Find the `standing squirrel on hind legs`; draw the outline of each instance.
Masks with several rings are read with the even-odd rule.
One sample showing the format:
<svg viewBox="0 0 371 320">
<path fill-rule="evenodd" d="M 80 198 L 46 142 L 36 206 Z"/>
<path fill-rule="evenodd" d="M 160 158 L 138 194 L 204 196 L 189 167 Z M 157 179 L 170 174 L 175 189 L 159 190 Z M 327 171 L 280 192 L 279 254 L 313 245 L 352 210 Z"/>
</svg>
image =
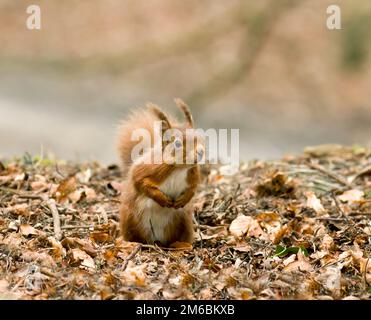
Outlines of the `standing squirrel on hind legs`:
<svg viewBox="0 0 371 320">
<path fill-rule="evenodd" d="M 124 176 L 120 213 L 120 223 L 124 240 L 150 244 L 157 243 L 166 246 L 178 241 L 192 243 L 194 236 L 192 213 L 190 206 L 190 201 L 194 195 L 200 181 L 200 170 L 199 165 L 204 158 L 205 147 L 203 138 L 193 130 L 194 126 L 193 118 L 188 106 L 181 99 L 175 99 L 176 103 L 185 115 L 186 123 L 182 124 L 175 119 L 166 115 L 157 105 L 147 104 L 147 109 L 135 110 L 128 119 L 123 121 L 119 129 L 119 143 L 118 148 Z M 138 132 L 143 139 L 140 143 L 136 140 Z M 160 161 L 155 161 L 160 154 Z M 141 150 L 137 152 L 139 145 Z M 145 138 L 147 133 L 147 144 Z"/>
</svg>

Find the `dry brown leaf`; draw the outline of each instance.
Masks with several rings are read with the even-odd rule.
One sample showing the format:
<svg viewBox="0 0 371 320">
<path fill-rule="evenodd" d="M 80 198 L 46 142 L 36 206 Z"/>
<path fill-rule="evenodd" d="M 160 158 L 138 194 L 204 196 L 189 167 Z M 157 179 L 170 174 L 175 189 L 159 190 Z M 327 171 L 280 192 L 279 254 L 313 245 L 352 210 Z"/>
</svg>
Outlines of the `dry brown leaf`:
<svg viewBox="0 0 371 320">
<path fill-rule="evenodd" d="M 322 215 L 326 213 L 326 211 L 323 206 L 321 202 L 312 191 L 307 191 L 305 194 L 307 198 L 306 206 L 313 209 L 318 215 Z"/>
<path fill-rule="evenodd" d="M 83 190 L 81 189 L 77 190 L 76 190 L 72 192 L 67 196 L 69 200 L 73 203 L 78 203 L 82 197 L 83 193 Z"/>
<path fill-rule="evenodd" d="M 273 244 L 278 244 L 281 240 L 289 231 L 290 230 L 288 226 L 286 225 L 283 226 L 278 228 L 274 231 L 274 233 L 269 235 L 271 240 Z"/>
<path fill-rule="evenodd" d="M 10 286 L 7 280 L 3 279 L 1 279 L 0 282 L 0 301 L 3 300 L 14 300 L 21 299 L 22 294 L 14 292 L 14 290 L 10 289 Z"/>
<path fill-rule="evenodd" d="M 31 213 L 29 209 L 28 204 L 24 203 L 22 204 L 17 204 L 11 207 L 7 208 L 7 212 L 8 211 L 14 214 L 24 216 L 29 216 Z"/>
<path fill-rule="evenodd" d="M 192 244 L 185 242 L 180 242 L 178 241 L 173 243 L 170 245 L 170 249 L 171 248 L 182 250 L 192 250 L 193 248 Z"/>
<path fill-rule="evenodd" d="M 286 266 L 287 266 L 296 260 L 296 256 L 295 254 L 291 254 L 288 258 L 284 259 L 282 263 Z"/>
<path fill-rule="evenodd" d="M 257 215 L 256 218 L 259 222 L 263 222 L 269 224 L 270 224 L 279 220 L 280 218 L 280 216 L 275 212 L 267 211 L 269 212 L 262 212 Z"/>
<path fill-rule="evenodd" d="M 120 279 L 123 283 L 125 285 L 133 285 L 141 287 L 145 286 L 147 281 L 147 277 L 145 273 L 146 267 L 147 269 L 147 264 L 143 263 L 139 265 L 138 266 L 133 263 L 133 261 L 129 261 L 128 265 L 125 271 L 120 275 Z"/>
<path fill-rule="evenodd" d="M 95 200 L 97 196 L 97 195 L 94 189 L 88 187 L 84 187 L 83 193 L 84 191 L 87 200 Z"/>
<path fill-rule="evenodd" d="M 241 237 L 246 234 L 250 226 L 251 221 L 251 217 L 245 216 L 246 215 L 241 215 L 232 221 L 232 222 L 229 229 L 232 235 L 236 237 Z"/>
<path fill-rule="evenodd" d="M 371 176 L 371 165 L 367 167 L 362 170 L 356 175 L 355 175 L 351 181 L 352 181 L 352 182 L 361 177 L 366 176 Z"/>
<path fill-rule="evenodd" d="M 10 175 L 6 175 L 8 176 L 0 176 L 0 182 L 1 184 L 5 184 L 11 182 L 13 179 L 14 178 Z"/>
<path fill-rule="evenodd" d="M 113 265 L 116 261 L 117 251 L 115 250 L 105 250 L 103 254 L 103 256 L 108 265 Z"/>
<path fill-rule="evenodd" d="M 341 300 L 360 300 L 360 298 L 353 296 L 348 296 L 346 297 L 345 297 Z"/>
<path fill-rule="evenodd" d="M 321 250 L 328 251 L 334 246 L 334 241 L 332 237 L 327 234 L 325 234 L 322 239 L 321 242 L 320 246 Z"/>
<path fill-rule="evenodd" d="M 8 246 L 10 250 L 15 250 L 19 249 L 22 243 L 23 239 L 22 235 L 20 233 L 16 233 L 12 232 L 2 240 L 2 244 L 6 245 Z"/>
<path fill-rule="evenodd" d="M 26 176 L 27 175 L 23 172 L 24 173 L 19 174 L 14 177 L 14 181 L 24 181 Z"/>
<path fill-rule="evenodd" d="M 66 252 L 65 248 L 63 248 L 62 244 L 53 237 L 51 236 L 47 239 L 52 246 L 53 248 L 53 254 L 56 259 L 60 259 L 65 257 L 66 256 Z"/>
<path fill-rule="evenodd" d="M 356 265 L 359 269 L 361 273 L 365 275 L 365 279 L 368 284 L 371 285 L 371 259 L 367 258 L 364 258 L 364 253 L 359 247 L 357 243 L 356 242 L 350 252 Z"/>
<path fill-rule="evenodd" d="M 130 254 L 138 245 L 139 244 L 135 242 L 131 242 L 123 240 L 121 236 L 120 238 L 117 238 L 115 242 L 115 248 L 120 251 L 126 254 Z"/>
<path fill-rule="evenodd" d="M 92 176 L 92 170 L 89 168 L 76 174 L 76 177 L 79 182 L 79 183 L 86 184 L 89 182 Z"/>
<path fill-rule="evenodd" d="M 296 254 L 294 254 L 290 257 L 284 261 L 285 266 L 283 270 L 288 272 L 297 271 L 305 272 L 309 272 L 313 271 L 313 267 L 308 261 L 307 257 L 300 251 Z M 292 259 L 292 256 L 298 260 L 294 261 L 294 259 Z"/>
<path fill-rule="evenodd" d="M 328 251 L 324 251 L 318 250 L 317 251 L 311 254 L 310 257 L 313 259 L 317 259 L 321 260 L 323 258 L 330 253 Z"/>
<path fill-rule="evenodd" d="M 118 192 L 121 193 L 123 189 L 124 185 L 123 183 L 120 183 L 116 181 L 111 181 L 110 183 L 113 188 Z"/>
<path fill-rule="evenodd" d="M 91 256 L 94 257 L 97 255 L 97 251 L 94 246 L 90 239 L 82 239 L 69 237 L 65 237 L 61 242 L 62 245 L 66 248 L 79 248 L 87 253 Z"/>
<path fill-rule="evenodd" d="M 77 203 L 80 201 L 85 200 L 85 199 L 89 201 L 94 200 L 96 199 L 97 195 L 94 189 L 90 188 L 85 186 L 86 187 L 80 188 L 78 189 L 68 195 L 68 199 L 73 203 Z"/>
<path fill-rule="evenodd" d="M 326 295 L 321 295 L 314 297 L 318 300 L 334 300 L 333 297 Z"/>
<path fill-rule="evenodd" d="M 197 233 L 196 232 L 195 237 L 197 241 L 206 240 L 215 239 L 221 237 L 222 235 L 218 233 L 207 235 L 209 234 L 201 233 Z"/>
<path fill-rule="evenodd" d="M 37 235 L 38 233 L 38 231 L 32 226 L 28 224 L 21 224 L 19 228 L 19 232 L 24 236 Z"/>
<path fill-rule="evenodd" d="M 68 195 L 75 191 L 77 188 L 76 179 L 75 177 L 71 177 L 62 181 L 59 185 L 56 192 L 56 197 L 58 202 L 63 202 L 67 199 Z"/>
<path fill-rule="evenodd" d="M 205 300 L 211 300 L 213 297 L 213 293 L 210 288 L 205 288 L 200 291 L 200 299 Z"/>
<path fill-rule="evenodd" d="M 52 268 L 56 266 L 56 262 L 55 261 L 48 253 L 44 252 L 40 252 L 29 250 L 25 250 L 27 251 L 23 251 L 21 256 L 24 261 L 28 262 L 39 263 L 43 266 Z"/>
<path fill-rule="evenodd" d="M 297 271 L 304 271 L 309 272 L 313 271 L 313 268 L 309 262 L 303 261 L 295 261 L 290 263 L 286 266 L 285 266 L 283 270 L 288 272 Z"/>
<path fill-rule="evenodd" d="M 247 235 L 265 240 L 268 240 L 269 238 L 267 234 L 262 230 L 259 224 L 256 220 L 252 219 Z"/>
<path fill-rule="evenodd" d="M 169 283 L 174 286 L 177 287 L 181 285 L 183 281 L 184 276 L 182 275 L 176 275 L 178 276 L 170 277 L 168 280 Z"/>
<path fill-rule="evenodd" d="M 233 249 L 239 252 L 251 252 L 252 250 L 251 246 L 249 245 L 243 244 L 241 245 L 240 245 L 233 247 Z"/>
<path fill-rule="evenodd" d="M 40 181 L 32 181 L 30 185 L 32 190 L 36 191 L 46 189 L 48 188 L 48 184 L 46 182 Z"/>
<path fill-rule="evenodd" d="M 93 258 L 84 251 L 78 248 L 76 248 L 71 250 L 71 258 L 73 263 L 75 263 L 80 264 L 80 265 L 89 269 L 95 270 L 96 268 L 96 266 Z"/>
<path fill-rule="evenodd" d="M 101 289 L 100 294 L 101 300 L 109 300 L 114 298 L 115 296 L 111 291 L 109 288 L 106 288 L 102 290 Z"/>
<path fill-rule="evenodd" d="M 240 298 L 240 299 L 244 300 L 248 300 L 255 299 L 256 297 L 253 291 L 249 288 L 242 288 L 239 290 Z"/>
<path fill-rule="evenodd" d="M 238 238 L 243 236 L 247 233 L 248 237 L 249 236 L 255 237 L 263 239 L 268 239 L 268 235 L 262 230 L 259 224 L 256 220 L 249 216 L 240 215 L 234 220 L 232 222 L 229 229 L 232 235 Z"/>
<path fill-rule="evenodd" d="M 95 232 L 91 232 L 89 236 L 91 240 L 95 242 L 96 243 L 106 243 L 104 242 L 112 241 L 112 236 L 110 236 L 107 232 L 97 231 L 93 231 Z"/>
<path fill-rule="evenodd" d="M 342 266 L 329 266 L 324 269 L 320 275 L 316 277 L 316 280 L 321 283 L 324 287 L 332 292 L 335 297 L 339 296 L 340 295 L 341 285 L 341 271 L 340 271 Z"/>
<path fill-rule="evenodd" d="M 341 195 L 337 198 L 343 202 L 354 202 L 359 201 L 363 198 L 364 194 L 364 192 L 360 190 L 354 189 L 346 191 Z"/>
</svg>

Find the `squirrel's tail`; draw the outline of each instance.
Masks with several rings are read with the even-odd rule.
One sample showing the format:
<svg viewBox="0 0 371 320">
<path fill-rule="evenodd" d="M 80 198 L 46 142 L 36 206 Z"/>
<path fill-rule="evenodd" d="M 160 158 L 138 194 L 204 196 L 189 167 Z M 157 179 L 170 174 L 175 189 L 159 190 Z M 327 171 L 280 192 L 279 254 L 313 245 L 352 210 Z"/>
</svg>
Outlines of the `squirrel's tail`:
<svg viewBox="0 0 371 320">
<path fill-rule="evenodd" d="M 142 133 L 138 131 L 138 136 L 134 138 L 133 133 L 136 130 L 145 130 L 151 135 L 151 143 L 154 141 L 154 126 L 156 122 L 161 121 L 163 128 L 170 127 L 170 123 L 176 123 L 176 120 L 166 115 L 158 106 L 149 103 L 147 105 L 147 109 L 136 109 L 124 120 L 120 124 L 118 130 L 118 149 L 121 165 L 123 175 L 126 176 L 129 170 L 131 165 L 136 159 L 133 159 L 132 150 L 140 141 L 135 139 L 139 139 Z M 148 148 L 152 148 L 152 144 Z M 145 148 L 143 152 L 147 151 Z"/>
<path fill-rule="evenodd" d="M 121 161 L 122 173 L 126 176 L 132 164 L 136 159 L 133 159 L 132 150 L 139 142 L 137 139 L 144 134 L 138 131 L 136 137 L 133 136 L 133 132 L 137 130 L 145 130 L 151 135 L 151 145 L 142 151 L 144 152 L 153 147 L 152 144 L 154 140 L 154 130 L 156 122 L 161 121 L 163 131 L 169 128 L 181 126 L 177 119 L 166 114 L 157 105 L 150 103 L 147 104 L 147 109 L 137 109 L 130 114 L 126 120 L 122 121 L 118 129 L 118 150 Z M 194 126 L 192 115 L 187 105 L 180 99 L 175 99 L 175 102 L 184 114 L 186 122 L 186 126 L 190 128 Z"/>
</svg>

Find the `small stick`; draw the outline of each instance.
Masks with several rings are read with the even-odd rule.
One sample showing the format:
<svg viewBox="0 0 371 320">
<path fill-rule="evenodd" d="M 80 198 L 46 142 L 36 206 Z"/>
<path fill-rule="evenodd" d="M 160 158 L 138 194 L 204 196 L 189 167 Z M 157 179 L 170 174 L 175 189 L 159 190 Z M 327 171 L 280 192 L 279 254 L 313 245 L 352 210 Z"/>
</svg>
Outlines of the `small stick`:
<svg viewBox="0 0 371 320">
<path fill-rule="evenodd" d="M 58 210 L 56 206 L 55 200 L 53 199 L 48 198 L 47 196 L 43 196 L 42 198 L 46 203 L 52 214 L 53 218 L 53 224 L 55 237 L 58 241 L 61 240 L 62 237 L 62 233 L 60 223 L 60 218 Z"/>
<path fill-rule="evenodd" d="M 365 216 L 371 215 L 371 212 L 360 212 L 354 211 L 356 212 L 350 212 L 349 215 L 350 216 L 367 215 Z"/>
<path fill-rule="evenodd" d="M 318 171 L 319 171 L 337 181 L 343 185 L 350 187 L 351 186 L 345 179 L 330 171 L 321 166 L 310 162 L 311 163 L 307 163 L 308 167 L 309 167 Z"/>
<path fill-rule="evenodd" d="M 45 202 L 52 214 L 53 218 L 54 233 L 57 240 L 61 240 L 62 236 L 62 232 L 61 230 L 59 213 L 54 199 L 50 199 L 47 195 L 42 195 L 34 194 L 26 192 L 21 192 L 21 191 L 8 188 L 0 187 L 0 190 L 5 192 L 9 192 L 17 195 L 22 198 L 33 199 L 39 199 Z"/>
<path fill-rule="evenodd" d="M 88 225 L 65 225 L 60 228 L 62 229 L 89 229 L 93 227 L 89 225 Z"/>
<path fill-rule="evenodd" d="M 41 269 L 40 267 L 40 272 L 45 275 L 50 276 L 48 277 L 58 278 L 58 276 L 52 272 L 47 269 L 42 267 Z"/>
<path fill-rule="evenodd" d="M 123 271 L 126 270 L 127 267 L 130 260 L 134 258 L 134 257 L 140 249 L 142 245 L 140 244 L 138 244 L 135 248 L 125 260 L 125 261 L 122 268 Z"/>
<path fill-rule="evenodd" d="M 334 200 L 335 204 L 337 208 L 340 213 L 340 216 L 338 217 L 344 217 L 345 215 L 345 214 L 342 208 L 341 207 L 341 206 L 338 199 L 336 197 L 334 193 L 332 193 L 332 197 Z"/>
<path fill-rule="evenodd" d="M 32 194 L 27 192 L 23 192 L 18 190 L 13 189 L 4 187 L 0 187 L 0 191 L 6 192 L 18 195 L 19 197 L 29 199 L 38 199 L 42 200 L 41 196 L 40 195 Z"/>
<path fill-rule="evenodd" d="M 332 217 L 316 217 L 315 220 L 333 221 L 339 221 L 337 222 L 344 221 L 346 220 L 346 218 Z"/>
</svg>

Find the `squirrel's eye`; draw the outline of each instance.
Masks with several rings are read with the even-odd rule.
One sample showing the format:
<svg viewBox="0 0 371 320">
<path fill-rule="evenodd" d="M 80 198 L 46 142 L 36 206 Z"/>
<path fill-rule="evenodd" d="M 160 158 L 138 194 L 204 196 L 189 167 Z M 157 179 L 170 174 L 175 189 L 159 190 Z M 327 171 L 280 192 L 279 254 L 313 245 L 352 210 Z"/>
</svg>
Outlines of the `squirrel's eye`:
<svg viewBox="0 0 371 320">
<path fill-rule="evenodd" d="M 175 148 L 179 149 L 180 148 L 182 147 L 182 143 L 181 140 L 177 139 L 174 141 L 174 144 Z"/>
</svg>

